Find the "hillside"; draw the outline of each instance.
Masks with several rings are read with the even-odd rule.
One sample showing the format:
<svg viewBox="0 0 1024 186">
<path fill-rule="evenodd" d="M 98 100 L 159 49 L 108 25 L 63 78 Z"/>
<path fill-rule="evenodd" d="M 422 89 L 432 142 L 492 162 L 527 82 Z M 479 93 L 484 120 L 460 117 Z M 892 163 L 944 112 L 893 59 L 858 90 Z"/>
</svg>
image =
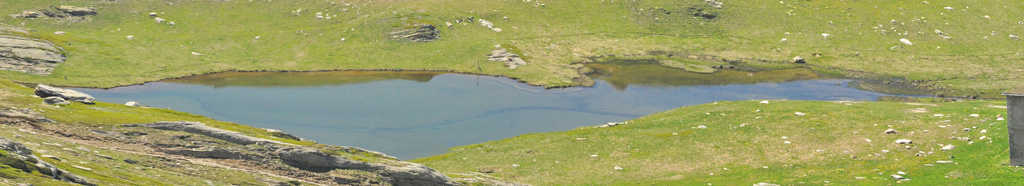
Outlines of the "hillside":
<svg viewBox="0 0 1024 186">
<path fill-rule="evenodd" d="M 686 107 L 626 121 L 624 125 L 603 128 L 585 127 L 567 131 L 524 135 L 508 139 L 454 148 L 447 154 L 413 160 L 437 169 L 465 175 L 488 175 L 534 185 L 747 185 L 762 183 L 785 185 L 890 185 L 898 183 L 917 185 L 1007 185 L 1023 178 L 1020 167 L 1008 166 L 1007 123 L 996 116 L 1005 114 L 1005 103 L 997 101 L 945 102 L 846 102 L 770 101 L 765 105 L 753 100 L 736 102 L 723 102 Z M 911 144 L 897 144 L 899 139 L 909 139 Z M 897 179 L 891 175 L 898 175 L 906 179 Z"/>
<path fill-rule="evenodd" d="M 1017 36 L 1024 25 L 1024 2 L 990 1 L 890 1 L 876 0 L 851 2 L 815 1 L 707 1 L 699 0 L 677 1 L 387 1 L 219 1 L 151 0 L 129 1 L 0 1 L 0 13 L 13 14 L 60 5 L 91 7 L 98 13 L 80 18 L 18 18 L 0 15 L 0 22 L 29 29 L 27 36 L 54 41 L 66 50 L 67 60 L 45 76 L 0 71 L 0 76 L 18 81 L 72 86 L 109 87 L 200 74 L 225 71 L 374 69 L 435 70 L 510 76 L 529 83 L 548 87 L 586 85 L 587 77 L 580 74 L 581 64 L 609 56 L 647 58 L 661 57 L 709 61 L 722 61 L 751 66 L 786 66 L 796 55 L 805 58 L 808 66 L 836 75 L 876 79 L 883 84 L 904 82 L 928 89 L 934 95 L 998 97 L 998 92 L 1024 83 L 1021 77 L 1021 42 Z M 488 61 L 488 56 L 497 45 L 521 56 L 527 64 L 514 69 L 505 68 L 501 62 Z M 408 33 L 428 24 L 436 26 L 438 40 L 418 42 L 393 37 L 393 33 Z M 482 20 L 490 21 L 491 29 L 482 25 Z"/>
</svg>

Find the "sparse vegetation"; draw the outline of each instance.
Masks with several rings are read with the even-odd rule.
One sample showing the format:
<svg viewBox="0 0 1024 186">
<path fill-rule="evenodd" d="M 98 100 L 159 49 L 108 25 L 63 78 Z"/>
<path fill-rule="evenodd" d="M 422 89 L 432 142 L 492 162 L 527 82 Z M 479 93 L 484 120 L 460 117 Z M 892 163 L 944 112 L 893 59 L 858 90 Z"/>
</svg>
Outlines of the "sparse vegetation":
<svg viewBox="0 0 1024 186">
<path fill-rule="evenodd" d="M 756 101 L 723 102 L 685 107 L 628 121 L 626 125 L 604 128 L 584 127 L 569 131 L 529 134 L 503 140 L 454 148 L 447 154 L 413 160 L 441 170 L 453 173 L 480 173 L 534 185 L 707 185 L 747 185 L 763 182 L 785 185 L 811 184 L 868 185 L 888 185 L 900 182 L 917 185 L 1003 185 L 1024 178 L 1021 168 L 1008 166 L 1007 122 L 996 120 L 996 115 L 1005 114 L 1004 101 L 938 102 L 846 102 L 774 101 L 763 105 Z M 914 143 L 908 145 L 894 144 L 896 139 L 910 139 Z M 955 149 L 948 151 L 939 150 L 946 145 L 955 145 Z M 895 180 L 890 175 L 900 175 L 911 180 Z M 890 127 L 899 133 L 884 134 Z M 805 112 L 807 116 L 797 116 L 794 112 Z M 613 170 L 615 166 L 623 167 L 621 171 Z M 936 161 L 950 161 L 954 163 L 940 163 Z"/>
</svg>

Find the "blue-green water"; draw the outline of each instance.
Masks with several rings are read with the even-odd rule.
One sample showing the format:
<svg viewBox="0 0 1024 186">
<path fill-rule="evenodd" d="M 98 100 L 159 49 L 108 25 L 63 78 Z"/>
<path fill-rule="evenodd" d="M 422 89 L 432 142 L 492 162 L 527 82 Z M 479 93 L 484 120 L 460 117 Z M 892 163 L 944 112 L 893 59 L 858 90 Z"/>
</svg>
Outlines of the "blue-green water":
<svg viewBox="0 0 1024 186">
<path fill-rule="evenodd" d="M 631 119 L 683 106 L 730 100 L 793 99 L 806 100 L 875 100 L 883 94 L 860 90 L 846 85 L 853 80 L 837 79 L 822 79 L 808 70 L 780 71 L 789 75 L 767 72 L 724 71 L 713 75 L 696 74 L 655 66 L 626 67 L 607 68 L 593 77 L 597 78 L 594 87 L 550 89 L 530 86 L 507 78 L 424 72 L 324 72 L 302 73 L 226 73 L 110 89 L 76 89 L 93 95 L 100 101 L 120 103 L 135 101 L 147 106 L 168 108 L 257 127 L 278 129 L 325 144 L 359 147 L 382 152 L 403 159 L 409 159 L 444 153 L 447 148 L 506 138 L 529 133 L 558 131 Z M 673 74 L 668 76 L 636 77 L 637 70 L 650 75 L 650 69 Z M 744 84 L 729 84 L 715 79 L 739 82 Z"/>
</svg>

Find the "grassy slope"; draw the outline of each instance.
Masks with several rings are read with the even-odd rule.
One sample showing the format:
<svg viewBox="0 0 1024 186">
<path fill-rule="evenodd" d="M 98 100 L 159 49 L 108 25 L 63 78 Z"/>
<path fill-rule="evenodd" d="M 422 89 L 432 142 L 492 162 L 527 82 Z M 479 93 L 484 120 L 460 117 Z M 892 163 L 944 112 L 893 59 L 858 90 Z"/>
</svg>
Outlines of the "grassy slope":
<svg viewBox="0 0 1024 186">
<path fill-rule="evenodd" d="M 1023 169 L 1004 165 L 1009 162 L 1006 121 L 995 121 L 996 114 L 1005 114 L 1005 108 L 992 108 L 1005 103 L 998 101 L 983 101 L 944 103 L 855 102 L 774 101 L 767 105 L 752 101 L 739 101 L 685 107 L 628 121 L 628 125 L 606 128 L 581 128 L 568 131 L 524 135 L 508 139 L 454 148 L 447 154 L 414 160 L 440 170 L 459 173 L 493 170 L 490 175 L 536 185 L 702 185 L 710 183 L 716 185 L 746 185 L 762 182 L 790 185 L 804 183 L 814 185 L 829 183 L 843 185 L 886 185 L 897 182 L 889 176 L 902 170 L 914 185 L 1005 185 L 1024 178 Z M 910 150 L 893 142 L 902 138 L 914 140 Z M 957 147 L 951 151 L 940 151 L 941 144 L 952 144 Z M 953 160 L 956 164 L 937 164 L 937 160 Z M 891 126 L 899 134 L 882 134 Z M 908 110 L 926 108 L 926 113 L 913 113 Z M 971 141 L 955 140 L 950 137 L 969 137 Z M 795 116 L 794 112 L 806 112 L 807 116 Z M 613 171 L 614 166 L 624 167 L 623 171 Z M 971 128 L 971 132 L 964 132 L 963 128 Z M 978 113 L 982 117 L 968 117 Z M 925 156 L 914 156 L 921 151 Z M 983 135 L 990 139 L 979 140 Z M 708 129 L 698 129 L 702 124 Z"/>
<path fill-rule="evenodd" d="M 0 72 L 0 78 L 65 85 L 108 87 L 189 75 L 232 70 L 413 69 L 447 70 L 475 73 L 478 62 L 485 73 L 520 78 L 533 84 L 552 86 L 576 85 L 571 79 L 579 76 L 569 63 L 587 61 L 586 57 L 607 55 L 636 56 L 655 51 L 716 56 L 727 59 L 763 59 L 773 61 L 787 61 L 796 55 L 808 58 L 811 64 L 823 67 L 872 72 L 870 76 L 903 77 L 915 80 L 932 80 L 931 86 L 954 89 L 952 95 L 984 95 L 994 97 L 998 91 L 1024 83 L 1021 77 L 1023 64 L 1012 62 L 1022 59 L 1020 41 L 1009 39 L 1008 34 L 1024 35 L 1018 22 L 1024 15 L 1024 1 L 938 1 L 927 4 L 917 1 L 889 1 L 879 0 L 848 2 L 820 1 L 726 1 L 723 9 L 710 8 L 699 0 L 675 1 L 479 1 L 332 1 L 237 1 L 157 1 L 151 0 L 111 2 L 81 0 L 17 1 L 0 1 L 0 13 L 7 14 L 59 4 L 97 7 L 100 13 L 85 23 L 71 23 L 42 19 L 28 20 L 0 17 L 0 22 L 35 29 L 34 36 L 59 41 L 70 51 L 69 61 L 56 69 L 53 75 L 44 77 L 10 72 Z M 426 22 L 441 26 L 442 39 L 431 43 L 412 43 L 393 40 L 386 33 L 398 29 L 406 22 Z M 497 44 L 517 46 L 530 60 L 530 64 L 514 70 L 504 69 L 500 63 L 486 61 L 485 56 Z M 476 24 L 443 28 L 444 23 L 470 16 L 490 20 L 504 32 L 494 32 Z M 720 16 L 711 21 L 693 17 L 686 9 L 690 7 L 699 7 Z M 178 25 L 156 24 L 147 12 L 155 12 Z M 901 37 L 909 39 L 916 45 L 893 49 Z M 316 11 L 338 16 L 329 20 L 314 19 Z M 933 32 L 939 29 L 953 38 L 945 41 Z M 49 34 L 59 30 L 69 34 L 61 36 Z M 810 57 L 812 53 L 823 53 L 821 58 Z M 193 51 L 206 54 L 202 56 L 189 55 Z M 831 34 L 828 39 L 821 37 L 822 32 Z M 304 9 L 298 16 L 291 12 Z M 135 36 L 135 40 L 124 39 L 129 35 Z M 955 7 L 951 12 L 945 6 Z"/>
</svg>

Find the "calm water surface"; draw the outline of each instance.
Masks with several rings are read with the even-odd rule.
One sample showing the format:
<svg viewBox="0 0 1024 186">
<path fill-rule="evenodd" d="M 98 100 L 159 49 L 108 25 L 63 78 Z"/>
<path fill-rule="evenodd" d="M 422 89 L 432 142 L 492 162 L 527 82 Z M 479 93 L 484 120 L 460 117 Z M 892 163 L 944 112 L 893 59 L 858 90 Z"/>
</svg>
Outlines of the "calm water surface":
<svg viewBox="0 0 1024 186">
<path fill-rule="evenodd" d="M 764 72 L 724 71 L 713 74 L 698 74 L 652 65 L 592 65 L 597 70 L 595 86 L 586 88 L 547 89 L 526 85 L 507 78 L 427 72 L 352 72 L 268 73 L 223 73 L 110 89 L 76 89 L 92 95 L 100 101 L 120 103 L 133 100 L 148 106 L 168 108 L 257 127 L 277 129 L 326 144 L 360 147 L 385 153 L 403 159 L 409 159 L 444 153 L 447 148 L 506 138 L 528 133 L 558 131 L 631 119 L 683 106 L 730 100 L 788 99 L 809 100 L 873 100 L 886 94 L 863 91 L 847 86 L 852 80 L 823 78 L 806 69 L 793 69 Z"/>
</svg>

